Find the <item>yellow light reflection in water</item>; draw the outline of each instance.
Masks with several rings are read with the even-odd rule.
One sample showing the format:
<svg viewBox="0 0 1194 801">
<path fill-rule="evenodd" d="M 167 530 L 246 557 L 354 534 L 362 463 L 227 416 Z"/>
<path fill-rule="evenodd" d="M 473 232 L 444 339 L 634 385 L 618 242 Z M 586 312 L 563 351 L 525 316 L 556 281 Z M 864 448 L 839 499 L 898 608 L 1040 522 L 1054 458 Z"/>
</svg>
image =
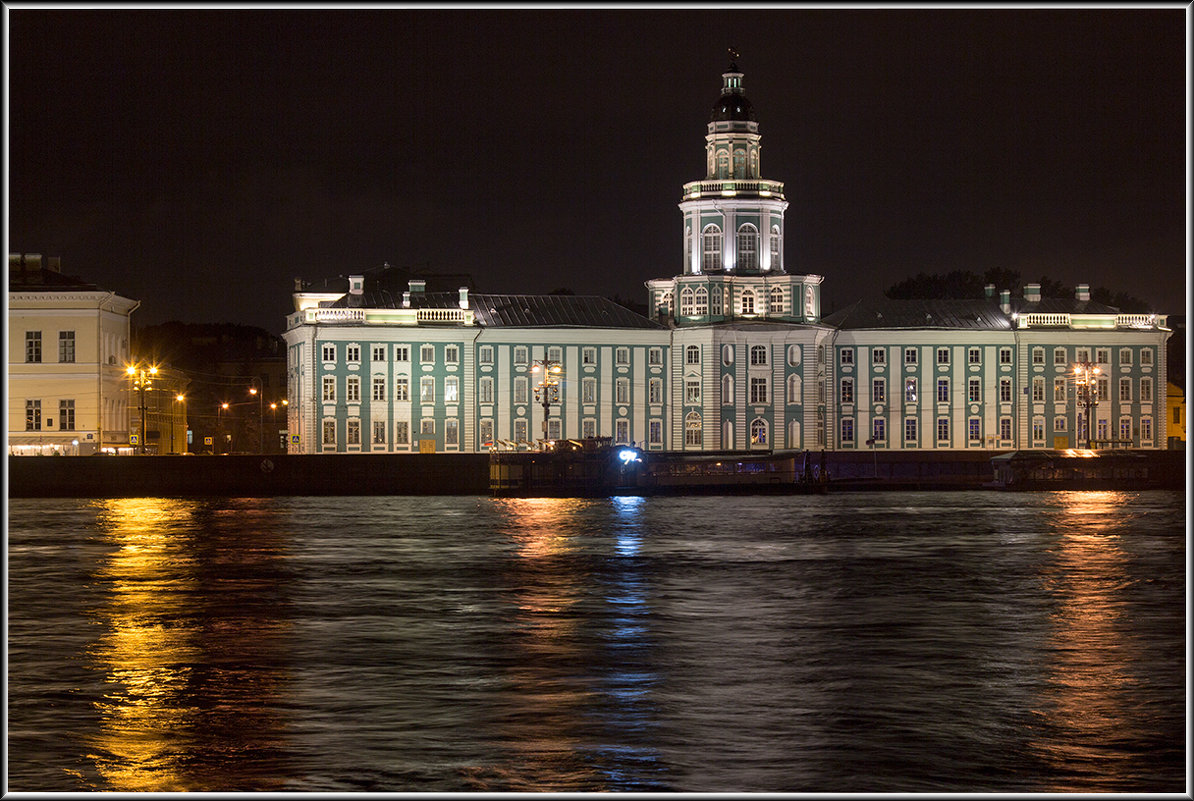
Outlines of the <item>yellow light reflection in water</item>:
<svg viewBox="0 0 1194 801">
<path fill-rule="evenodd" d="M 1098 791 L 1103 782 L 1110 786 L 1132 769 L 1124 755 L 1116 752 L 1116 744 L 1131 738 L 1129 707 L 1134 687 L 1129 665 L 1138 646 L 1124 617 L 1126 601 L 1123 592 L 1129 578 L 1115 520 L 1125 513 L 1126 495 L 1118 491 L 1059 493 L 1063 508 L 1058 529 L 1060 536 L 1050 587 L 1057 603 L 1049 655 L 1043 721 L 1050 733 L 1048 738 L 1032 745 L 1062 775 L 1088 774 L 1082 787 L 1063 781 L 1049 791 Z"/>
<path fill-rule="evenodd" d="M 99 579 L 109 581 L 113 598 L 99 621 L 108 629 L 93 649 L 93 654 L 105 669 L 111 688 L 100 708 L 102 720 L 93 758 L 100 774 L 112 788 L 136 791 L 179 791 L 189 789 L 181 774 L 180 760 L 186 749 L 185 731 L 191 727 L 197 710 L 178 700 L 186 697 L 187 665 L 195 663 L 199 651 L 190 628 L 169 625 L 195 583 L 192 571 L 178 569 L 188 558 L 170 534 L 180 517 L 188 516 L 183 500 L 141 498 L 105 500 L 102 519 L 109 535 L 118 548 L 100 572 Z"/>
</svg>

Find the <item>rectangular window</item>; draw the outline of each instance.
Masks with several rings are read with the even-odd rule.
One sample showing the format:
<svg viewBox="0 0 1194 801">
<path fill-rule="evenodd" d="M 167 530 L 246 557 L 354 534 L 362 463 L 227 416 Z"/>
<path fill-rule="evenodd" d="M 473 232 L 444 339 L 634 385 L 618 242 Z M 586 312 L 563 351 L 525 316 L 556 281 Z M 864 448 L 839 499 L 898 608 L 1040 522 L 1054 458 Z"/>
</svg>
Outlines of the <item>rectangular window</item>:
<svg viewBox="0 0 1194 801">
<path fill-rule="evenodd" d="M 871 351 L 873 365 L 881 365 L 885 364 L 885 357 L 886 351 L 881 348 L 876 348 Z"/>
<path fill-rule="evenodd" d="M 435 379 L 432 377 L 422 377 L 420 380 L 420 403 L 425 404 L 429 404 L 434 403 L 435 397 Z"/>
<path fill-rule="evenodd" d="M 630 384 L 629 379 L 625 378 L 617 378 L 615 384 L 615 403 L 620 404 L 629 404 Z"/>
<path fill-rule="evenodd" d="M 59 429 L 65 431 L 71 431 L 75 430 L 75 402 L 72 398 L 71 400 L 60 400 L 59 407 Z"/>
<path fill-rule="evenodd" d="M 1119 358 L 1121 366 L 1131 366 L 1133 362 L 1132 350 L 1128 348 L 1124 348 L 1120 350 Z"/>
<path fill-rule="evenodd" d="M 322 347 L 322 362 L 335 362 L 335 345 L 331 344 L 324 344 Z"/>
<path fill-rule="evenodd" d="M 558 418 L 550 418 L 548 422 L 547 436 L 549 440 L 557 440 L 561 438 L 562 434 L 562 421 Z"/>
<path fill-rule="evenodd" d="M 1032 438 L 1035 443 L 1043 443 L 1045 436 L 1045 420 L 1041 417 L 1034 417 L 1032 421 Z"/>
<path fill-rule="evenodd" d="M 373 421 L 372 428 L 373 433 L 372 438 L 372 443 L 376 445 L 379 444 L 385 444 L 386 430 L 386 425 L 384 421 Z"/>
<path fill-rule="evenodd" d="M 513 402 L 516 404 L 524 404 L 528 402 L 528 379 L 524 376 L 514 378 L 513 391 Z"/>
<path fill-rule="evenodd" d="M 40 331 L 28 331 L 25 333 L 26 351 L 25 363 L 40 363 L 42 360 L 42 336 Z"/>
<path fill-rule="evenodd" d="M 486 404 L 493 402 L 493 389 L 494 385 L 492 377 L 483 377 L 479 380 L 478 387 L 478 402 Z"/>
<path fill-rule="evenodd" d="M 1142 349 L 1140 363 L 1143 366 L 1152 366 L 1153 362 L 1153 351 L 1150 349 Z"/>
<path fill-rule="evenodd" d="M 1181 406 L 1173 406 L 1173 421 L 1174 425 L 1180 425 L 1181 421 Z"/>
<path fill-rule="evenodd" d="M 648 352 L 648 361 L 649 365 L 660 366 L 663 364 L 662 352 L 662 348 L 656 347 L 651 347 Z"/>
<path fill-rule="evenodd" d="M 750 403 L 755 404 L 765 404 L 769 402 L 769 382 L 767 378 L 763 377 L 750 377 Z"/>
<path fill-rule="evenodd" d="M 322 443 L 326 446 L 330 445 L 333 446 L 336 444 L 336 424 L 334 420 L 323 420 L 323 426 Z"/>
<path fill-rule="evenodd" d="M 596 437 L 596 420 L 592 418 L 585 418 L 582 422 L 582 437 L 590 439 Z"/>
<path fill-rule="evenodd" d="M 1132 400 L 1132 380 L 1129 378 L 1121 378 L 1119 384 L 1119 400 L 1123 402 Z"/>
<path fill-rule="evenodd" d="M 851 418 L 843 418 L 841 421 L 841 440 L 843 444 L 852 443 L 854 442 L 854 420 Z"/>
<path fill-rule="evenodd" d="M 697 380 L 685 380 L 685 404 L 699 404 L 701 400 L 701 384 L 699 379 Z"/>
<path fill-rule="evenodd" d="M 71 363 L 75 362 L 75 331 L 61 331 L 59 334 L 59 357 L 58 359 L 60 363 Z"/>
<path fill-rule="evenodd" d="M 435 432 L 435 423 L 434 418 L 427 417 L 420 420 L 420 436 L 433 436 Z"/>
<path fill-rule="evenodd" d="M 347 345 L 345 350 L 346 354 L 346 362 L 360 362 L 360 345 Z"/>
<path fill-rule="evenodd" d="M 517 365 L 526 365 L 528 361 L 528 350 L 526 346 L 516 346 L 514 349 L 514 363 Z"/>
<path fill-rule="evenodd" d="M 39 398 L 32 400 L 26 400 L 26 421 L 25 430 L 30 431 L 38 431 L 42 429 L 41 414 L 41 402 Z"/>
<path fill-rule="evenodd" d="M 384 377 L 374 377 L 372 381 L 372 401 L 385 401 L 385 389 L 386 383 Z"/>
<path fill-rule="evenodd" d="M 1150 417 L 1142 417 L 1140 420 L 1140 436 L 1142 442 L 1151 442 L 1153 437 L 1152 430 L 1152 421 Z M 1142 354 L 1149 352 L 1147 351 L 1142 351 Z"/>
<path fill-rule="evenodd" d="M 1032 363 L 1035 365 L 1041 365 L 1045 364 L 1045 351 L 1043 347 L 1034 347 L 1032 351 Z"/>
<path fill-rule="evenodd" d="M 980 419 L 973 417 L 968 419 L 968 441 L 975 442 L 981 441 L 981 434 Z"/>
<path fill-rule="evenodd" d="M 872 422 L 872 437 L 875 442 L 884 442 L 886 438 L 886 420 L 883 418 L 875 418 Z"/>
<path fill-rule="evenodd" d="M 1000 351 L 999 358 L 1000 364 L 1012 364 L 1012 348 L 1001 348 Z"/>
<path fill-rule="evenodd" d="M 1067 365 L 1067 358 L 1066 349 L 1062 347 L 1054 348 L 1054 365 Z"/>
<path fill-rule="evenodd" d="M 349 376 L 346 381 L 346 402 L 353 403 L 360 403 L 360 378 L 356 376 Z"/>
<path fill-rule="evenodd" d="M 483 365 L 492 365 L 494 360 L 494 350 L 492 345 L 484 345 L 479 348 L 478 355 L 479 363 Z"/>
<path fill-rule="evenodd" d="M 948 365 L 950 362 L 950 352 L 948 348 L 938 348 L 936 354 L 937 365 Z"/>
<path fill-rule="evenodd" d="M 410 362 L 410 345 L 396 345 L 394 349 L 396 362 Z"/>
<path fill-rule="evenodd" d="M 768 364 L 767 353 L 767 346 L 756 345 L 750 347 L 750 364 L 753 366 L 764 366 Z"/>
<path fill-rule="evenodd" d="M 597 382 L 595 378 L 587 377 L 582 379 L 581 403 L 590 404 L 596 403 L 596 398 Z"/>
<path fill-rule="evenodd" d="M 630 349 L 626 347 L 619 347 L 615 349 L 615 364 L 620 366 L 629 365 L 630 361 Z"/>
<path fill-rule="evenodd" d="M 513 434 L 515 442 L 527 442 L 528 420 L 521 418 L 514 420 L 513 429 Z"/>
<path fill-rule="evenodd" d="M 397 421 L 395 424 L 395 444 L 405 445 L 409 443 L 409 421 Z"/>
<path fill-rule="evenodd" d="M 1005 441 L 1010 441 L 1012 434 L 1012 419 L 1005 417 L 1000 419 L 1000 438 Z"/>
<path fill-rule="evenodd" d="M 435 360 L 435 353 L 434 346 L 427 344 L 420 347 L 420 362 L 423 364 L 433 364 Z"/>
<path fill-rule="evenodd" d="M 843 348 L 840 352 L 840 365 L 854 365 L 854 352 L 853 348 Z"/>
<path fill-rule="evenodd" d="M 904 419 L 904 440 L 907 442 L 915 442 L 917 439 L 917 431 L 918 427 L 916 418 L 910 417 Z"/>
<path fill-rule="evenodd" d="M 455 376 L 447 376 L 444 381 L 444 403 L 457 403 L 459 399 L 458 396 L 459 378 Z"/>
<path fill-rule="evenodd" d="M 1151 378 L 1142 378 L 1140 382 L 1140 401 L 1145 402 L 1151 402 L 1153 399 L 1153 384 Z"/>
<path fill-rule="evenodd" d="M 547 360 L 553 362 L 562 362 L 562 349 L 558 346 L 552 346 L 547 349 Z"/>
<path fill-rule="evenodd" d="M 685 350 L 685 363 L 691 365 L 696 365 L 700 364 L 700 350 L 699 346 L 687 346 Z"/>
<path fill-rule="evenodd" d="M 595 365 L 597 361 L 597 349 L 593 347 L 583 347 L 581 353 L 581 357 L 582 365 Z"/>
<path fill-rule="evenodd" d="M 971 378 L 968 382 L 968 401 L 974 403 L 981 402 L 981 379 L 975 378 Z"/>
<path fill-rule="evenodd" d="M 1109 383 L 1109 379 L 1105 377 L 1100 377 L 1097 381 L 1097 398 L 1102 399 L 1110 399 Z"/>
<path fill-rule="evenodd" d="M 1109 364 L 1109 349 L 1105 348 L 1099 348 L 1095 350 L 1096 356 L 1096 363 L 1101 364 Z"/>
<path fill-rule="evenodd" d="M 1130 442 L 1132 438 L 1132 425 L 1131 418 L 1127 417 L 1122 417 L 1120 420 L 1119 433 L 1119 440 L 1126 442 Z"/>
<path fill-rule="evenodd" d="M 336 399 L 336 382 L 334 376 L 324 376 L 322 383 L 322 398 L 323 402 L 334 402 Z"/>
<path fill-rule="evenodd" d="M 1077 350 L 1076 355 L 1076 361 L 1079 363 L 1088 363 L 1090 360 L 1090 353 L 1088 349 L 1083 348 Z"/>
<path fill-rule="evenodd" d="M 981 364 L 981 348 L 970 348 L 968 351 L 968 363 L 973 365 L 974 364 Z"/>
<path fill-rule="evenodd" d="M 629 431 L 629 421 L 625 419 L 619 419 L 615 421 L 615 441 L 619 444 L 624 444 L 630 442 Z"/>
<path fill-rule="evenodd" d="M 648 441 L 650 445 L 661 445 L 663 440 L 662 437 L 662 422 L 658 420 L 651 420 L 649 423 L 649 436 Z"/>
<path fill-rule="evenodd" d="M 651 378 L 648 385 L 649 395 L 648 401 L 652 404 L 661 404 L 663 401 L 663 384 L 662 379 L 656 378 Z"/>
<path fill-rule="evenodd" d="M 394 401 L 409 401 L 409 379 L 404 377 L 396 379 Z"/>
<path fill-rule="evenodd" d="M 371 361 L 380 363 L 385 361 L 385 356 L 386 350 L 384 345 L 373 345 L 371 349 Z M 383 431 L 383 437 L 384 435 L 384 429 Z"/>
<path fill-rule="evenodd" d="M 917 402 L 918 396 L 917 378 L 905 378 L 904 395 L 905 403 L 913 403 Z"/>
<path fill-rule="evenodd" d="M 459 445 L 459 421 L 454 418 L 445 421 L 445 445 Z"/>
<path fill-rule="evenodd" d="M 840 403 L 854 403 L 854 380 L 851 378 L 843 378 L 840 382 Z"/>
<path fill-rule="evenodd" d="M 444 351 L 445 355 L 445 364 L 458 364 L 459 360 L 459 347 L 456 345 L 445 345 Z"/>
<path fill-rule="evenodd" d="M 950 400 L 950 381 L 946 378 L 937 379 L 937 403 L 948 403 Z"/>
<path fill-rule="evenodd" d="M 872 380 L 872 403 L 879 404 L 886 402 L 886 380 L 881 378 L 877 378 Z"/>
<path fill-rule="evenodd" d="M 483 419 L 479 421 L 479 428 L 478 430 L 480 442 L 482 447 L 488 447 L 492 445 L 493 439 L 493 421 L 489 419 Z"/>
<path fill-rule="evenodd" d="M 1033 402 L 1043 402 L 1045 399 L 1045 379 L 1042 377 L 1034 377 L 1032 380 L 1032 385 L 1031 389 L 1032 395 Z"/>
<path fill-rule="evenodd" d="M 937 440 L 940 442 L 949 441 L 949 418 L 945 417 L 938 417 L 936 423 L 936 428 Z"/>
<path fill-rule="evenodd" d="M 1066 378 L 1054 378 L 1054 389 L 1053 398 L 1054 402 L 1065 402 L 1067 394 Z"/>
<path fill-rule="evenodd" d="M 904 363 L 907 365 L 917 365 L 917 350 L 914 348 L 906 348 L 904 351 Z"/>
<path fill-rule="evenodd" d="M 1000 402 L 1011 402 L 1012 398 L 1012 388 L 1011 379 L 1007 378 L 1002 378 L 1000 381 Z"/>
<path fill-rule="evenodd" d="M 1059 415 L 1054 418 L 1053 425 L 1054 431 L 1060 433 L 1066 432 L 1068 428 L 1067 417 Z"/>
</svg>

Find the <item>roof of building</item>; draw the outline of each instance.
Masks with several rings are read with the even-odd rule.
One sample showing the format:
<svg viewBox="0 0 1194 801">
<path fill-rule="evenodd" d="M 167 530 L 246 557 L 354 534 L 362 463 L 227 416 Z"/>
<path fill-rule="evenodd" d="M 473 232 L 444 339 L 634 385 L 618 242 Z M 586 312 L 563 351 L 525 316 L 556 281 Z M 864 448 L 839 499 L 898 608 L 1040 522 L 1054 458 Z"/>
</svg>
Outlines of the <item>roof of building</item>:
<svg viewBox="0 0 1194 801">
<path fill-rule="evenodd" d="M 85 281 L 78 277 L 63 274 L 55 270 L 40 268 L 31 269 L 23 267 L 9 272 L 9 292 L 62 291 L 104 291 L 99 286 Z"/>
<path fill-rule="evenodd" d="M 1010 314 L 1004 314 L 1000 308 L 998 297 L 982 299 L 896 299 L 882 298 L 862 300 L 823 318 L 822 324 L 845 330 L 878 329 L 943 328 L 981 330 L 1008 330 L 1012 328 L 1011 314 L 1047 313 L 1066 314 L 1116 314 L 1118 309 L 1092 301 L 1081 301 L 1070 298 L 1043 298 L 1039 301 L 1031 302 L 1021 298 L 1010 298 Z"/>
<path fill-rule="evenodd" d="M 473 310 L 478 325 L 489 327 L 567 327 L 661 329 L 661 325 L 603 297 L 564 295 L 524 295 L 469 293 L 467 306 Z M 351 295 L 320 305 L 332 308 L 358 307 L 371 308 L 401 308 L 403 299 L 383 290 L 379 292 L 364 292 L 355 303 Z M 410 292 L 410 308 L 459 308 L 460 293 L 454 292 Z"/>
</svg>

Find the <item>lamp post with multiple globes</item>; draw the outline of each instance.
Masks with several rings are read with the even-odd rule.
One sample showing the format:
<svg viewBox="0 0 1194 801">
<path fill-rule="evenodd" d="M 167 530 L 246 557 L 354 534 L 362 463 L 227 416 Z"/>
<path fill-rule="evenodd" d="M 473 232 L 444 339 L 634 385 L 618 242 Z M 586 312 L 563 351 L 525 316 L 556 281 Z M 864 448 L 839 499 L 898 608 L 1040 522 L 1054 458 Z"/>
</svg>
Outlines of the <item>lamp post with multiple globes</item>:
<svg viewBox="0 0 1194 801">
<path fill-rule="evenodd" d="M 544 376 L 535 389 L 535 401 L 542 404 L 544 412 L 542 425 L 543 431 L 543 441 L 545 449 L 549 440 L 548 433 L 548 422 L 551 404 L 560 402 L 559 378 L 562 371 L 562 366 L 558 361 L 544 360 L 536 360 L 532 367 L 532 373 L 538 374 L 541 370 Z"/>
<path fill-rule="evenodd" d="M 140 431 L 138 446 L 138 453 L 145 455 L 146 416 L 146 391 L 151 388 L 152 383 L 158 372 L 158 368 L 152 365 L 148 367 L 137 365 L 128 365 L 125 372 L 130 378 L 133 387 L 139 391 Z"/>
<path fill-rule="evenodd" d="M 1095 366 L 1088 362 L 1080 362 L 1074 366 L 1074 375 L 1077 407 L 1082 410 L 1083 418 L 1081 429 L 1075 433 L 1078 438 L 1085 433 L 1086 448 L 1091 448 L 1092 430 L 1092 411 L 1098 400 L 1097 377 L 1101 371 L 1099 367 Z"/>
</svg>

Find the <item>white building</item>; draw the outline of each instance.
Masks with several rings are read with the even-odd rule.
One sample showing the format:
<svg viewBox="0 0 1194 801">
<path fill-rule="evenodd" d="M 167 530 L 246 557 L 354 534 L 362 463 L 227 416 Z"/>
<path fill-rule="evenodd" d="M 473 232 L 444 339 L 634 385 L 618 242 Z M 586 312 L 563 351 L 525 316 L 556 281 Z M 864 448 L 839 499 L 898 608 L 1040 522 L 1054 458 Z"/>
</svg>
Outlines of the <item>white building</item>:
<svg viewBox="0 0 1194 801">
<path fill-rule="evenodd" d="M 10 455 L 78 455 L 129 450 L 129 392 L 124 369 L 129 358 L 130 315 L 140 303 L 61 273 L 57 258 L 42 259 L 40 255 L 9 254 L 8 446 Z"/>
<path fill-rule="evenodd" d="M 847 449 L 943 450 L 1075 447 L 1093 440 L 1110 447 L 1165 448 L 1165 316 L 1124 314 L 1091 301 L 1085 284 L 1069 299 L 1041 298 L 1039 286 L 1029 284 L 1014 301 L 1009 290 L 972 300 L 862 302 L 822 319 L 821 276 L 788 272 L 784 244 L 784 185 L 762 177 L 759 127 L 736 65 L 730 66 L 706 131 L 706 176 L 684 185 L 680 208 L 683 222 L 678 275 L 647 281 L 650 321 L 601 298 L 427 292 L 421 280 L 398 286 L 398 271 L 385 268 L 328 284 L 318 293 L 297 289 L 287 327 L 291 452 L 480 451 L 496 441 L 522 443 L 543 438 L 606 436 L 652 450 Z M 535 403 L 536 362 L 560 363 L 559 402 Z"/>
</svg>

